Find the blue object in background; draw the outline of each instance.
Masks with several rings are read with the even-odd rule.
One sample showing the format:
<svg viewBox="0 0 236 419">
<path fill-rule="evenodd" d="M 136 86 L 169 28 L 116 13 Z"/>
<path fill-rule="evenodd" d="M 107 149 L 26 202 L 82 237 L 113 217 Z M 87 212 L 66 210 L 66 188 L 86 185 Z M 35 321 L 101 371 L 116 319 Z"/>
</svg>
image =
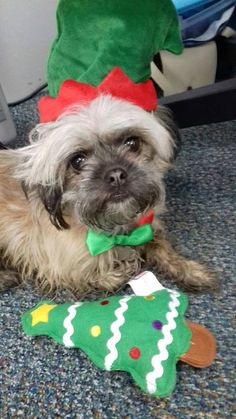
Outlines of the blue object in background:
<svg viewBox="0 0 236 419">
<path fill-rule="evenodd" d="M 192 11 L 193 12 L 196 10 L 200 10 L 205 7 L 207 7 L 210 5 L 208 4 L 216 3 L 216 1 L 214 0 L 172 0 L 176 8 L 179 13 L 187 13 Z"/>
<path fill-rule="evenodd" d="M 213 39 L 226 25 L 234 11 L 235 7 L 235 0 L 172 0 L 175 6 L 179 15 L 181 31 L 183 42 L 185 46 L 192 46 L 207 42 Z"/>
</svg>

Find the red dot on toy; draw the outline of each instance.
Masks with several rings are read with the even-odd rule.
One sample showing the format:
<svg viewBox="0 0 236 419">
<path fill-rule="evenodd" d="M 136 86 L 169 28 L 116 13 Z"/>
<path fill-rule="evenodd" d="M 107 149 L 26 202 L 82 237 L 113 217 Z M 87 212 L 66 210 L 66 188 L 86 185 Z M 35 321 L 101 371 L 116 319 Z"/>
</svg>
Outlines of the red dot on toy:
<svg viewBox="0 0 236 419">
<path fill-rule="evenodd" d="M 152 327 L 157 330 L 161 330 L 163 326 L 163 323 L 162 322 L 158 320 L 154 320 L 152 323 Z"/>
<path fill-rule="evenodd" d="M 130 349 L 129 354 L 132 359 L 137 360 L 140 358 L 141 354 L 140 350 L 138 349 L 140 348 L 134 347 Z"/>
<path fill-rule="evenodd" d="M 109 304 L 109 301 L 107 300 L 105 300 L 100 303 L 101 305 L 105 305 Z"/>
</svg>

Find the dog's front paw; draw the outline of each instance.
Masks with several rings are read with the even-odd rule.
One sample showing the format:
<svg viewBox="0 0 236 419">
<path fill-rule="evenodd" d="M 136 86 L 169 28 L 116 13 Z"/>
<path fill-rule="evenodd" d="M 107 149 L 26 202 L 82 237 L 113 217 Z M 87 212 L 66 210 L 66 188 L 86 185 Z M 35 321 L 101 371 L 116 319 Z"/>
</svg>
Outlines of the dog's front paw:
<svg viewBox="0 0 236 419">
<path fill-rule="evenodd" d="M 21 276 L 16 272 L 12 270 L 0 270 L 0 292 L 4 292 L 10 288 L 12 288 L 18 286 L 21 282 Z"/>
<path fill-rule="evenodd" d="M 181 273 L 179 277 L 179 280 L 185 289 L 191 291 L 201 291 L 210 290 L 215 291 L 219 289 L 219 284 L 216 273 L 210 270 L 203 265 L 202 265 L 197 262 L 190 260 L 191 261 L 184 260 L 186 261 L 182 265 Z"/>
</svg>

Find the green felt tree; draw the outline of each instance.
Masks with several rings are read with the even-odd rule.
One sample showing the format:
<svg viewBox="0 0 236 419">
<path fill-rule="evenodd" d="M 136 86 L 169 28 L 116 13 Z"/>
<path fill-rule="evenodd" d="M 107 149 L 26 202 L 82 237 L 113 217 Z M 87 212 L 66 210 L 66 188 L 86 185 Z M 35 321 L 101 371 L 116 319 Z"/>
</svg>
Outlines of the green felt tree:
<svg viewBox="0 0 236 419">
<path fill-rule="evenodd" d="M 74 347 L 82 349 L 98 367 L 107 370 L 119 370 L 128 371 L 140 387 L 146 392 L 156 396 L 165 396 L 170 394 L 175 387 L 176 375 L 176 364 L 179 358 L 189 350 L 191 338 L 191 331 L 184 320 L 183 316 L 187 306 L 187 298 L 184 294 L 173 291 L 163 289 L 143 298 L 135 295 L 127 296 L 115 296 L 93 302 L 81 302 L 66 304 L 56 304 L 52 302 L 42 301 L 35 307 L 24 314 L 22 318 L 23 330 L 29 335 L 47 335 L 53 338 L 58 342 L 68 347 Z"/>
</svg>

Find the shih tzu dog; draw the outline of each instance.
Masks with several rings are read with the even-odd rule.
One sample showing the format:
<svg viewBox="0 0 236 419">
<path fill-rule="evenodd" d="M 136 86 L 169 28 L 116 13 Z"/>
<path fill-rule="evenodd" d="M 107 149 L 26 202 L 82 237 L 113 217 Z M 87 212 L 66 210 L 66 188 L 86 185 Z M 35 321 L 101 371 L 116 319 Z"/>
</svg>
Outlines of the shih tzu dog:
<svg viewBox="0 0 236 419">
<path fill-rule="evenodd" d="M 78 295 L 99 291 L 111 292 L 119 288 L 133 275 L 139 273 L 144 264 L 155 266 L 157 270 L 185 287 L 201 289 L 214 286 L 214 277 L 206 268 L 177 254 L 165 237 L 164 229 L 159 217 L 165 207 L 165 191 L 163 176 L 171 164 L 175 150 L 175 132 L 161 109 L 156 114 L 147 112 L 131 103 L 105 95 L 101 95 L 85 106 L 74 106 L 53 122 L 38 124 L 29 137 L 31 144 L 20 149 L 0 151 L 0 255 L 1 259 L 0 278 L 0 289 L 3 290 L 14 285 L 27 276 L 33 276 L 43 291 L 66 288 Z M 138 246 L 115 246 L 109 250 L 95 256 L 90 254 L 86 245 L 86 236 L 88 229 L 109 235 L 126 234 L 133 230 L 138 219 L 152 208 L 156 215 L 152 226 L 155 232 L 154 239 L 146 244 Z"/>
</svg>

